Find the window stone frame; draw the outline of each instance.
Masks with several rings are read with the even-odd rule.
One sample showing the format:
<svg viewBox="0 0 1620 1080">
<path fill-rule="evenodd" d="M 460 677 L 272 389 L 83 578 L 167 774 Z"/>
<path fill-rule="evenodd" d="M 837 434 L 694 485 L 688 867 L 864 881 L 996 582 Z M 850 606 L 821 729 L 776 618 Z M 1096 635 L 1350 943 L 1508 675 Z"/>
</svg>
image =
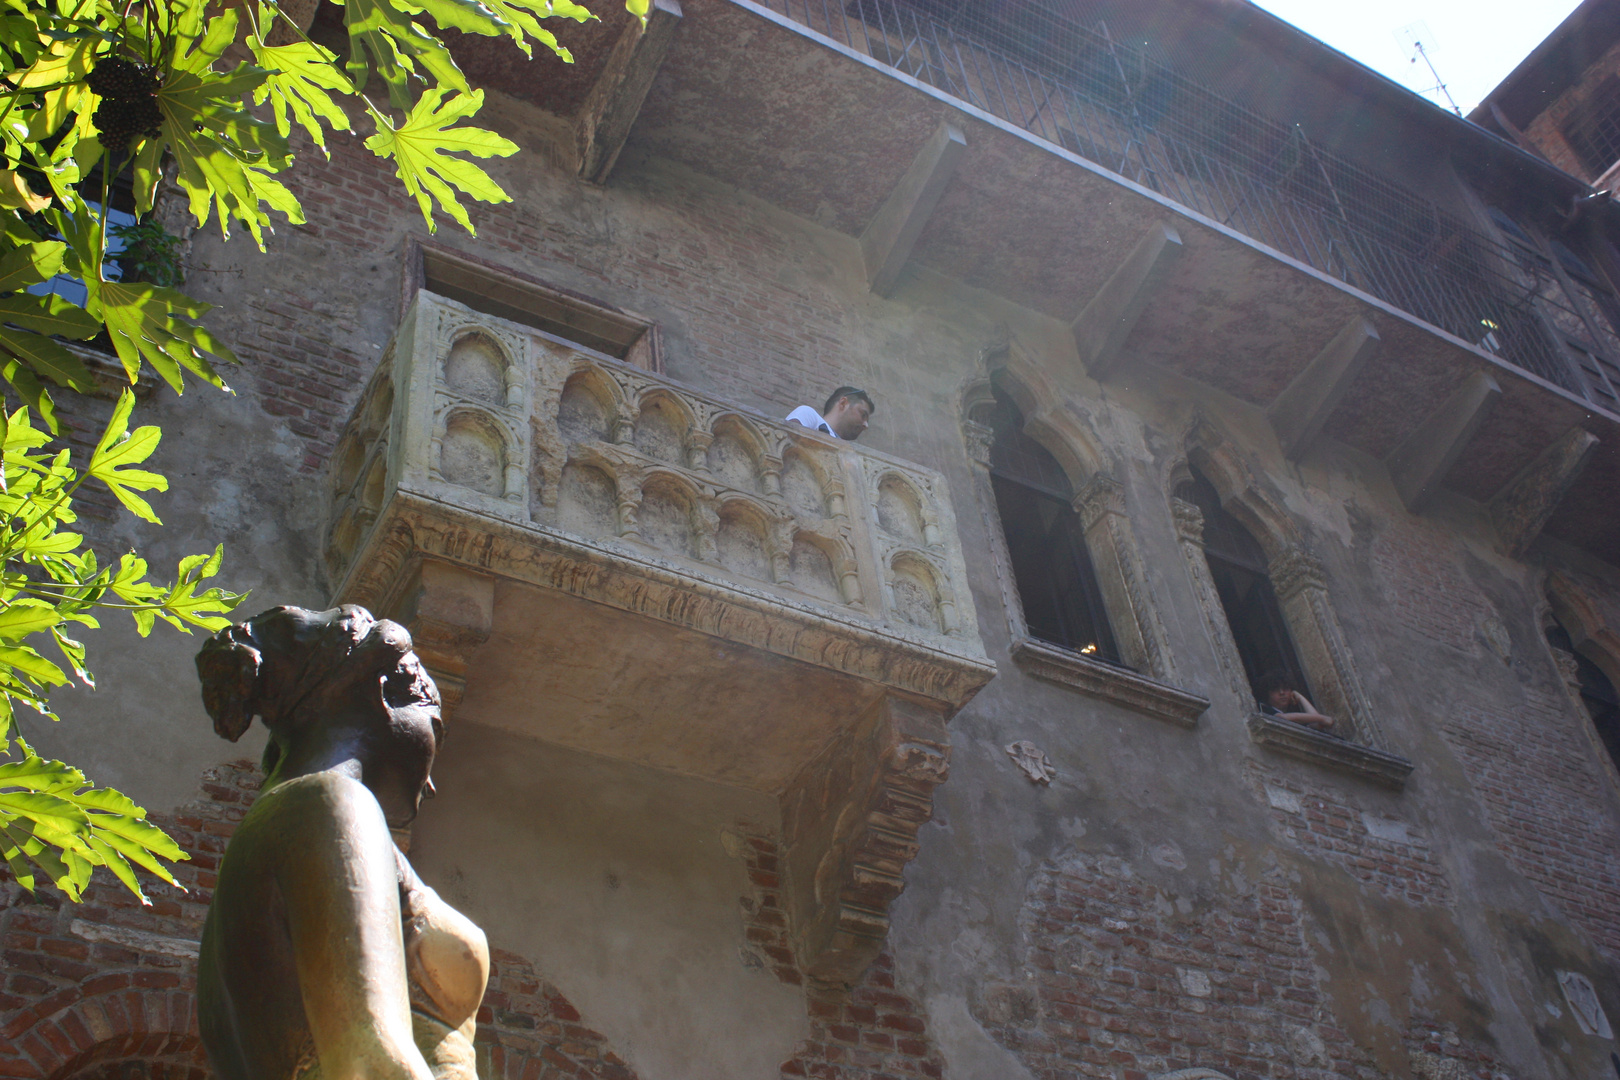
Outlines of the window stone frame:
<svg viewBox="0 0 1620 1080">
<path fill-rule="evenodd" d="M 1554 569 L 1546 573 L 1542 589 L 1544 609 L 1540 627 L 1544 630 L 1550 616 L 1568 632 L 1578 652 L 1600 668 L 1614 686 L 1620 686 L 1620 629 L 1606 616 L 1604 605 L 1570 574 Z M 1582 698 L 1576 657 L 1548 643 L 1543 632 L 1538 635 L 1558 674 L 1558 680 L 1590 746 L 1599 771 L 1605 774 L 1616 793 L 1620 796 L 1620 767 L 1611 757 Z"/>
<path fill-rule="evenodd" d="M 1195 466 L 1214 486 L 1224 507 L 1255 537 L 1268 557 L 1268 575 L 1298 656 L 1312 685 L 1319 708 L 1348 725 L 1353 741 L 1335 738 L 1251 709 L 1246 725 L 1253 741 L 1269 750 L 1395 789 L 1402 788 L 1415 765 L 1390 747 L 1360 679 L 1352 651 L 1336 613 L 1328 587 L 1325 566 L 1306 546 L 1300 530 L 1279 502 L 1260 488 L 1251 472 L 1224 437 L 1199 416 L 1190 427 L 1184 441 L 1187 457 L 1169 472 L 1169 498 L 1180 545 L 1218 657 L 1240 699 L 1253 703 L 1253 693 L 1203 548 L 1203 515 L 1197 506 L 1173 494 L 1176 487 L 1187 475 L 1187 465 Z"/>
<path fill-rule="evenodd" d="M 1127 514 L 1125 490 L 1073 413 L 1063 406 L 1064 396 L 1018 346 L 1004 343 L 984 351 L 985 374 L 971 381 L 962 396 L 962 429 L 1010 632 L 1010 655 L 1030 675 L 1190 729 L 1210 705 L 1207 698 L 1174 685 L 1176 666 L 1168 635 L 1147 587 L 1143 559 Z M 1079 518 L 1120 657 L 1137 671 L 1109 664 L 1034 637 L 1027 627 L 991 479 L 992 429 L 973 419 L 974 411 L 992 401 L 990 377 L 997 374 L 1025 417 L 1025 432 L 1049 450 L 1069 477 L 1074 494 L 1071 504 Z"/>
</svg>

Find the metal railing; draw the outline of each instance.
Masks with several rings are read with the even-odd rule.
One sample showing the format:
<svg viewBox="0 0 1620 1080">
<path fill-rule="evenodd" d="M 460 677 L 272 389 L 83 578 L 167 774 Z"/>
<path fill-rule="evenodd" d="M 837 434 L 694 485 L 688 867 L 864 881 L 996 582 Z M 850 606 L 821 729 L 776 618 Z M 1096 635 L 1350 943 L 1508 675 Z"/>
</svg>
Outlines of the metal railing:
<svg viewBox="0 0 1620 1080">
<path fill-rule="evenodd" d="M 1312 143 L 1298 126 L 1283 124 L 1232 102 L 1173 70 L 1151 50 L 1119 42 L 1101 24 L 1091 29 L 1034 5 L 945 4 L 932 0 L 758 0 L 790 19 L 1358 288 L 1577 394 L 1587 395 L 1535 310 L 1539 284 L 1527 278 L 1507 247 L 1424 198 Z"/>
</svg>

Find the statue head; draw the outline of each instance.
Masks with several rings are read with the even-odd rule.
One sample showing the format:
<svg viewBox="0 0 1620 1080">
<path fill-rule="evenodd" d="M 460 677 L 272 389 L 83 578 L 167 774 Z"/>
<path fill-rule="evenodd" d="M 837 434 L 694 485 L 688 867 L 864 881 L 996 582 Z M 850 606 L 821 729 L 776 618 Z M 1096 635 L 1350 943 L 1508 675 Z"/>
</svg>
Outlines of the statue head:
<svg viewBox="0 0 1620 1080">
<path fill-rule="evenodd" d="M 258 716 L 271 733 L 263 764 L 267 777 L 273 779 L 281 763 L 343 746 L 360 762 L 362 780 L 378 799 L 393 826 L 400 827 L 413 819 L 421 796 L 433 794 L 428 775 L 443 734 L 439 691 L 413 652 L 410 633 L 390 620 L 378 620 L 362 607 L 347 605 L 322 612 L 281 606 L 215 633 L 196 657 L 205 706 L 218 734 L 235 742 Z"/>
</svg>

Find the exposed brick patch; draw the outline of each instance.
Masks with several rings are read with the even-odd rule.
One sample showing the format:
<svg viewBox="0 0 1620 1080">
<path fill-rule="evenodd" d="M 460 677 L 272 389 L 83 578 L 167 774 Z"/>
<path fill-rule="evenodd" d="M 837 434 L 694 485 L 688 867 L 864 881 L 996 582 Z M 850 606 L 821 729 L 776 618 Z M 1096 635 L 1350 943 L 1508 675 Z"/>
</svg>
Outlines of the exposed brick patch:
<svg viewBox="0 0 1620 1080">
<path fill-rule="evenodd" d="M 1612 75 L 1620 71 L 1620 44 L 1611 47 L 1602 57 L 1588 67 L 1576 85 L 1569 88 L 1534 117 L 1524 128 L 1524 132 L 1551 162 L 1571 174 L 1593 183 L 1599 177 L 1579 156 L 1564 134 L 1566 126 L 1571 123 L 1579 110 Z M 1600 164 L 1598 171 L 1608 166 Z"/>
<path fill-rule="evenodd" d="M 1454 557 L 1456 542 L 1439 528 L 1425 521 L 1409 519 L 1392 523 L 1374 540 L 1373 562 L 1386 587 L 1387 610 L 1405 627 L 1434 641 L 1471 654 L 1476 651 L 1475 630 L 1493 611 L 1483 594 L 1459 568 Z"/>
<path fill-rule="evenodd" d="M 1381 891 L 1385 896 L 1417 905 L 1453 903 L 1453 891 L 1426 838 L 1413 825 L 1366 812 L 1352 805 L 1343 794 L 1328 788 L 1309 788 L 1298 780 L 1252 765 L 1251 778 L 1267 802 L 1274 833 L 1285 842 L 1308 855 L 1339 865 L 1360 881 Z"/>
<path fill-rule="evenodd" d="M 1403 1037 L 1416 1080 L 1512 1080 L 1512 1074 L 1506 1071 L 1497 1055 L 1487 1046 L 1461 1038 L 1455 1026 L 1422 1017 L 1413 1017 Z"/>
<path fill-rule="evenodd" d="M 245 759 L 204 772 L 201 797 L 175 813 L 150 815 L 193 857 L 174 869 L 188 893 L 149 879 L 142 882 L 153 904 L 146 908 L 102 870 L 79 906 L 47 886 L 31 897 L 0 870 L 0 1078 L 23 1080 L 207 1080 L 210 1076 L 198 1036 L 195 1004 L 196 960 L 182 954 L 199 940 L 224 846 L 260 790 L 261 776 Z M 567 1077 L 595 1080 L 635 1080 L 635 1075 L 557 989 L 537 976 L 527 960 L 497 950 L 479 1021 L 477 1044 L 483 1080 L 550 1080 Z"/>
<path fill-rule="evenodd" d="M 1152 1073 L 1202 1066 L 1238 1077 L 1371 1078 L 1379 1074 L 1334 1019 L 1319 985 L 1294 895 L 1272 874 L 1243 894 L 1221 893 L 1183 914 L 1120 858 L 1075 853 L 1042 869 L 1032 880 L 1020 923 L 1029 946 L 1023 983 L 980 987 L 974 1007 L 981 1023 L 1038 1077 L 1096 1077 L 1111 1080 L 1143 1080 Z"/>
<path fill-rule="evenodd" d="M 494 950 L 489 984 L 478 1017 L 477 1050 L 481 1080 L 551 1080 L 568 1077 L 602 1080 L 635 1080 L 637 1074 L 610 1049 L 604 1036 L 582 1024 L 579 1012 L 556 987 L 537 975 L 530 963 L 515 954 Z"/>
<path fill-rule="evenodd" d="M 780 893 L 778 844 L 773 837 L 752 833 L 741 836 L 740 854 L 748 871 L 752 895 L 741 899 L 745 934 L 744 965 L 770 969 L 782 983 L 806 986 L 806 1004 L 812 1032 L 781 1066 L 781 1077 L 823 1080 L 889 1080 L 905 1076 L 938 1078 L 943 1075 L 944 1059 L 929 1034 L 922 1006 L 896 989 L 893 956 L 880 954 L 855 988 L 835 990 L 808 984 L 797 966 Z"/>
<path fill-rule="evenodd" d="M 25 1078 L 68 1077 L 89 1069 L 122 1075 L 126 1064 L 154 1080 L 204 1080 L 206 1065 L 197 1036 L 194 997 L 197 964 L 174 947 L 198 941 L 225 842 L 259 790 L 259 775 L 249 762 L 237 761 L 204 772 L 203 797 L 174 813 L 150 816 L 193 856 L 173 869 L 186 892 L 149 878 L 142 883 L 153 903 L 146 908 L 102 870 L 78 906 L 47 886 L 31 898 L 0 868 L 0 935 L 6 977 L 0 995 L 0 1076 Z M 86 936 L 74 931 L 75 920 L 105 932 Z"/>
<path fill-rule="evenodd" d="M 764 835 L 749 835 L 743 838 L 743 856 L 753 894 L 739 899 L 744 918 L 745 945 L 742 950 L 742 959 L 745 966 L 770 969 L 782 983 L 801 986 L 803 979 L 796 965 L 780 891 L 778 849 L 774 840 Z"/>
<path fill-rule="evenodd" d="M 818 1080 L 886 1080 L 900 1076 L 942 1078 L 945 1060 L 928 1034 L 925 1016 L 917 1002 L 895 990 L 893 957 L 886 953 L 879 956 L 858 985 L 847 992 L 808 988 L 807 1005 L 812 1025 L 811 1034 L 781 1067 L 782 1077 L 809 1077 Z"/>
<path fill-rule="evenodd" d="M 1576 726 L 1588 722 L 1575 714 L 1567 697 L 1528 689 L 1515 708 L 1495 708 L 1460 700 L 1443 725 L 1443 734 L 1460 759 L 1486 809 L 1489 822 L 1506 859 L 1612 958 L 1620 958 L 1620 909 L 1613 901 L 1620 892 L 1620 832 L 1612 818 L 1597 809 L 1606 803 L 1605 783 L 1590 742 Z"/>
</svg>

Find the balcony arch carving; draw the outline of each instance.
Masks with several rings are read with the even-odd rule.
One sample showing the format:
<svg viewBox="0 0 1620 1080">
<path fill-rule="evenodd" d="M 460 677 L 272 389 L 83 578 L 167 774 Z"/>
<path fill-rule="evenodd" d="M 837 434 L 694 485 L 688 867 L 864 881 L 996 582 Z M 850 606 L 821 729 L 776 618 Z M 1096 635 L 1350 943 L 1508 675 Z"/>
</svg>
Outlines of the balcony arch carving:
<svg viewBox="0 0 1620 1080">
<path fill-rule="evenodd" d="M 703 468 L 719 483 L 741 491 L 772 494 L 764 482 L 767 448 L 765 440 L 754 425 L 737 413 L 722 413 L 713 420 L 710 429 L 710 441 L 704 452 Z"/>
<path fill-rule="evenodd" d="M 699 424 L 695 412 L 675 395 L 660 388 L 648 389 L 638 400 L 633 439 L 635 447 L 650 458 L 673 465 L 684 466 L 688 464 L 688 448 L 692 434 Z"/>
<path fill-rule="evenodd" d="M 521 483 L 527 478 L 515 468 L 514 435 L 495 416 L 483 410 L 464 405 L 456 405 L 446 410 L 437 425 L 434 467 L 442 480 L 495 498 L 522 499 L 523 493 L 509 486 L 509 478 Z"/>
</svg>

